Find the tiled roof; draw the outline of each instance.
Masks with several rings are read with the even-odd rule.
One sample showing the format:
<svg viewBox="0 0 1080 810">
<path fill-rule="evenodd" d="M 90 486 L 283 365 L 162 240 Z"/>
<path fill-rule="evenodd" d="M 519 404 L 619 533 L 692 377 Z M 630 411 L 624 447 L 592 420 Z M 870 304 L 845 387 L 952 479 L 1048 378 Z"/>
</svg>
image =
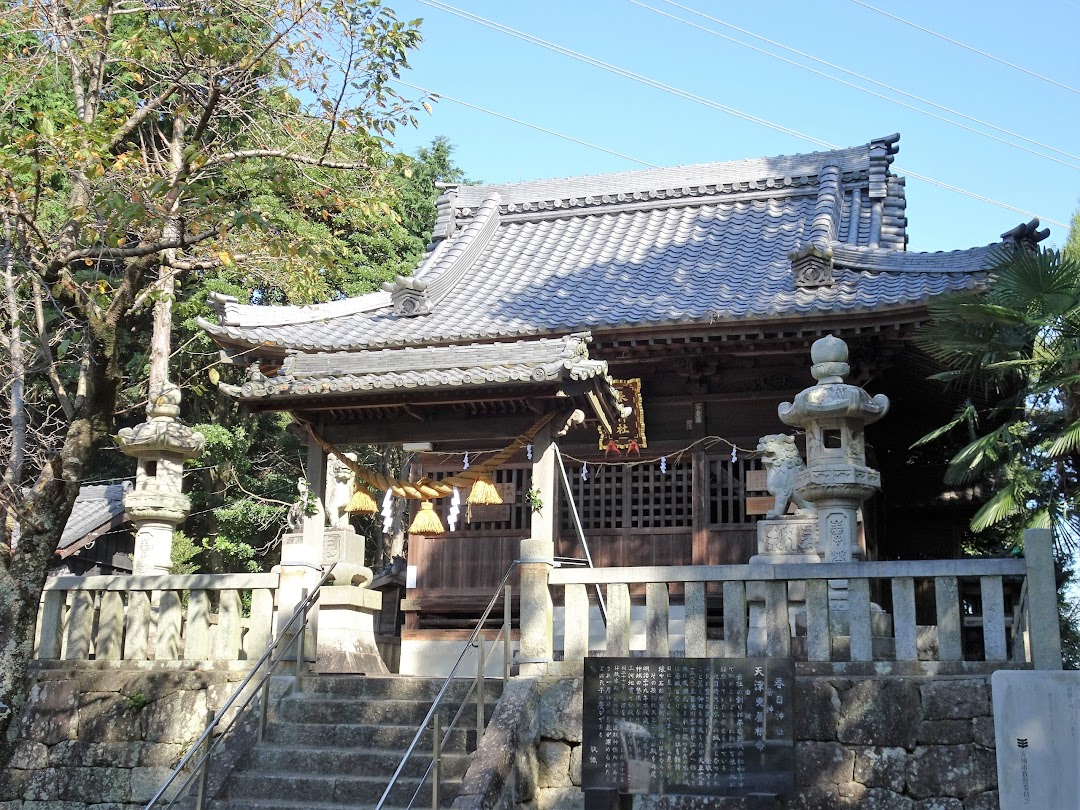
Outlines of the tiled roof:
<svg viewBox="0 0 1080 810">
<path fill-rule="evenodd" d="M 983 262 L 991 248 L 924 254 L 906 252 L 906 223 L 903 179 L 888 175 L 896 140 L 892 137 L 833 152 L 528 183 L 454 188 L 441 200 L 440 226 L 433 245 L 412 279 L 400 279 L 377 298 L 302 308 L 251 307 L 219 300 L 220 323 L 204 325 L 221 343 L 268 349 L 273 353 L 347 351 L 515 339 L 573 332 L 772 320 L 789 320 L 911 308 L 942 294 L 971 287 L 983 278 Z M 797 284 L 791 256 L 809 245 L 834 265 L 821 287 Z"/>
<path fill-rule="evenodd" d="M 444 387 L 465 388 L 512 383 L 528 384 L 567 380 L 603 379 L 607 373 L 607 362 L 589 359 L 587 346 L 590 336 L 585 332 L 559 338 L 499 343 L 396 349 L 362 352 L 303 353 L 289 355 L 278 375 L 269 378 L 257 373 L 242 386 L 226 386 L 223 390 L 241 399 L 281 398 L 316 395 L 335 395 L 352 391 L 373 392 Z"/>
<path fill-rule="evenodd" d="M 63 553 L 87 535 L 119 519 L 124 513 L 123 498 L 127 488 L 123 483 L 106 485 L 81 486 L 70 515 L 65 525 L 58 548 L 58 553 Z"/>
</svg>

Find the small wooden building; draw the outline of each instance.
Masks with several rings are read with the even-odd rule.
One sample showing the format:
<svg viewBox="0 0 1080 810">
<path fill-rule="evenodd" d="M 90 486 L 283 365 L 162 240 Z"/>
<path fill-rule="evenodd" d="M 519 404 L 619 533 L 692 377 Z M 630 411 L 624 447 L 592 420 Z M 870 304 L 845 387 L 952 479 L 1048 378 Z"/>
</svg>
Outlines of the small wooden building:
<svg viewBox="0 0 1080 810">
<path fill-rule="evenodd" d="M 107 574 L 131 574 L 134 543 L 134 533 L 125 511 L 124 496 L 131 489 L 128 482 L 101 485 L 84 485 L 80 489 L 56 550 L 56 560 L 50 569 L 50 576 L 65 575 L 89 576 Z"/>
<path fill-rule="evenodd" d="M 223 389 L 253 410 L 289 410 L 337 448 L 360 443 L 425 442 L 432 448 L 420 457 L 423 475 L 438 480 L 512 441 L 548 414 L 553 433 L 578 409 L 586 418 L 556 441 L 594 566 L 744 563 L 756 552 L 754 524 L 767 506 L 756 444 L 761 435 L 785 432 L 776 408 L 811 383 L 809 345 L 824 334 L 840 335 L 851 348 L 852 382 L 891 398 L 891 413 L 867 432 L 868 461 L 882 472 L 883 493 L 864 507 L 865 554 L 870 560 L 956 556 L 972 503 L 961 493 L 942 494 L 941 468 L 923 463 L 909 451 L 912 442 L 951 415 L 954 405 L 928 376 L 938 369 L 911 341 L 934 298 L 980 285 L 996 244 L 942 253 L 908 252 L 904 179 L 891 173 L 898 135 L 837 151 L 523 183 L 448 187 L 438 201 L 438 219 L 428 251 L 414 272 L 372 294 L 310 307 L 252 307 L 231 298 L 216 298 L 219 322 L 204 324 L 229 360 L 249 369 L 245 383 Z M 530 533 L 534 463 L 525 447 L 493 473 L 506 503 L 462 510 L 455 532 L 409 538 L 405 639 L 450 638 L 472 622 Z M 586 558 L 564 489 L 558 488 L 553 540 L 556 558 Z M 1007 233 L 1005 242 L 1034 240 L 1034 225 Z M 444 498 L 436 504 L 446 522 L 449 506 Z"/>
</svg>

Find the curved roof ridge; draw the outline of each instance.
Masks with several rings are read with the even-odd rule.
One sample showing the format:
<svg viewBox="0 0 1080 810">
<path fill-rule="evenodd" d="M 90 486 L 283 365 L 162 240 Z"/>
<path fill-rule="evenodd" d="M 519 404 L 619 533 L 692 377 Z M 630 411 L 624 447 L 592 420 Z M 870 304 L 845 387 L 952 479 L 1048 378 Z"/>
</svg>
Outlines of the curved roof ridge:
<svg viewBox="0 0 1080 810">
<path fill-rule="evenodd" d="M 869 143 L 835 150 L 799 154 L 749 158 L 735 161 L 715 162 L 554 179 L 459 187 L 457 205 L 466 211 L 477 206 L 483 197 L 494 191 L 502 197 L 504 211 L 541 210 L 590 204 L 589 199 L 608 197 L 591 203 L 616 202 L 618 198 L 633 199 L 635 194 L 643 195 L 710 188 L 709 194 L 742 189 L 723 188 L 737 184 L 751 183 L 763 188 L 786 187 L 801 179 L 805 182 L 815 182 L 819 169 L 827 163 L 834 163 L 846 174 L 870 172 L 872 147 L 885 139 L 877 139 Z"/>
<path fill-rule="evenodd" d="M 390 296 L 384 292 L 374 292 L 321 303 L 306 305 L 270 305 L 240 304 L 236 297 L 217 293 L 209 293 L 208 301 L 219 317 L 219 324 L 211 324 L 199 318 L 200 328 L 222 326 L 241 326 L 245 327 L 268 325 L 279 326 L 311 323 L 335 317 L 372 311 L 390 305 Z"/>
<path fill-rule="evenodd" d="M 832 246 L 834 264 L 845 269 L 872 272 L 892 272 L 930 274 L 951 273 L 967 274 L 987 270 L 990 261 L 1003 247 L 1001 242 L 964 249 L 945 251 L 922 252 L 856 245 L 834 242 Z"/>
<path fill-rule="evenodd" d="M 389 296 L 396 314 L 408 317 L 430 314 L 442 299 L 452 290 L 481 254 L 499 225 L 499 194 L 491 193 L 485 197 L 476 217 L 467 223 L 458 234 L 441 241 L 412 276 L 397 276 L 393 282 L 385 282 L 381 287 Z"/>
</svg>

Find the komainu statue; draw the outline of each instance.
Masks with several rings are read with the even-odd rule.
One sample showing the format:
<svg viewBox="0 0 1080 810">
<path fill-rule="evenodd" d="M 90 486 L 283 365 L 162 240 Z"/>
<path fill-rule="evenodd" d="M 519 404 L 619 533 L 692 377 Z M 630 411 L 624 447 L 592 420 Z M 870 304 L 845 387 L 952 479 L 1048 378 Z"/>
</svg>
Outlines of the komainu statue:
<svg viewBox="0 0 1080 810">
<path fill-rule="evenodd" d="M 784 434 L 773 434 L 761 437 L 756 449 L 762 454 L 762 460 L 767 472 L 766 485 L 769 492 L 775 499 L 774 506 L 765 516 L 770 519 L 777 518 L 786 514 L 790 503 L 795 503 L 798 514 L 812 514 L 816 511 L 812 505 L 795 492 L 795 479 L 800 470 L 805 469 L 805 464 L 798 452 L 793 436 Z"/>
<path fill-rule="evenodd" d="M 356 475 L 351 468 L 335 456 L 331 455 L 327 462 L 327 481 L 324 502 L 329 526 L 338 530 L 349 527 L 349 519 L 348 504 L 355 487 Z M 357 461 L 355 453 L 347 453 L 347 457 L 353 461 Z"/>
</svg>

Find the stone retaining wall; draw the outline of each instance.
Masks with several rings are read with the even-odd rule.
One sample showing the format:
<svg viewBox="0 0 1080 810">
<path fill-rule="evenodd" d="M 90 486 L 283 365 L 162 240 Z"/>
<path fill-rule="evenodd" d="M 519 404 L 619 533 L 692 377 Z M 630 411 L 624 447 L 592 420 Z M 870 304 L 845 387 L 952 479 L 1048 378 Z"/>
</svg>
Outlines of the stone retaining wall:
<svg viewBox="0 0 1080 810">
<path fill-rule="evenodd" d="M 796 719 L 797 796 L 775 805 L 786 810 L 998 810 L 996 759 L 989 675 L 950 677 L 864 677 L 798 676 Z M 515 723 L 513 734 L 486 735 L 481 751 L 466 777 L 466 784 L 477 785 L 483 773 L 506 772 L 495 789 L 489 780 L 486 792 L 460 795 L 453 810 L 483 810 L 518 807 L 522 810 L 576 810 L 584 805 L 581 783 L 582 702 L 580 678 L 545 679 L 520 692 L 530 694 L 493 718 L 493 725 L 504 722 Z M 677 807 L 679 802 L 638 801 L 642 807 Z M 724 806 L 745 807 L 744 802 L 724 802 Z"/>
<path fill-rule="evenodd" d="M 188 662 L 169 669 L 158 663 L 137 670 L 129 664 L 111 666 L 82 661 L 80 665 L 39 665 L 32 671 L 27 705 L 14 758 L 0 776 L 0 810 L 131 810 L 144 807 L 205 728 L 208 710 L 222 706 L 246 674 L 246 669 L 202 665 L 196 672 Z"/>
</svg>

